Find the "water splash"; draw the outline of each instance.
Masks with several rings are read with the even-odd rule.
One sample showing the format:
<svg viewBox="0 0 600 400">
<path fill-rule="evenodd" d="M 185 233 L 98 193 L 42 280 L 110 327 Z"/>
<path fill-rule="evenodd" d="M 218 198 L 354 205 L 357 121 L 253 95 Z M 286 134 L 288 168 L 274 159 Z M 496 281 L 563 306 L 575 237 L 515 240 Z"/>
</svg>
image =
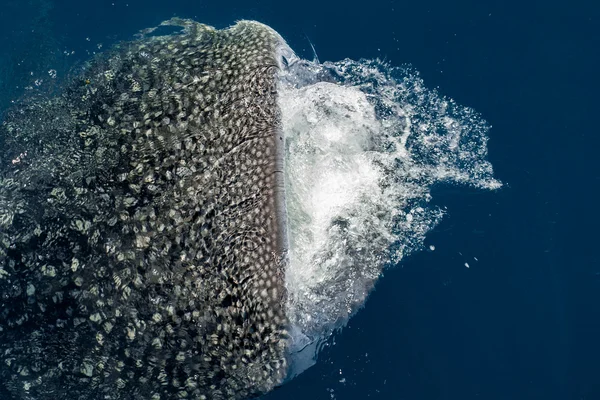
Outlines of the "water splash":
<svg viewBox="0 0 600 400">
<path fill-rule="evenodd" d="M 286 144 L 286 192 L 290 235 L 290 262 L 286 277 L 288 293 L 288 315 L 293 325 L 292 334 L 296 341 L 296 352 L 304 348 L 302 359 L 314 359 L 318 342 L 328 337 L 332 331 L 344 325 L 363 304 L 384 268 L 398 263 L 407 255 L 422 248 L 425 236 L 443 218 L 444 210 L 430 204 L 432 187 L 439 184 L 457 184 L 492 190 L 503 185 L 493 177 L 492 165 L 486 160 L 489 125 L 473 110 L 462 106 L 425 86 L 417 71 L 410 67 L 395 68 L 379 60 L 344 61 L 320 64 L 292 58 L 282 75 L 280 100 Z"/>
</svg>

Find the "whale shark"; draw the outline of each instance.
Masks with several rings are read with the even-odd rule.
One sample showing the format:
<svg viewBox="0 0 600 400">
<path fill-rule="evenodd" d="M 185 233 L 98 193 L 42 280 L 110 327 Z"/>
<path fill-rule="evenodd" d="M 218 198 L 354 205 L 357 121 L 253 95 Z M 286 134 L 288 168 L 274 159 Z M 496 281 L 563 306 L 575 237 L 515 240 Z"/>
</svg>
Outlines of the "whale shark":
<svg viewBox="0 0 600 400">
<path fill-rule="evenodd" d="M 96 57 L 54 98 L 31 101 L 8 113 L 0 128 L 0 398 L 5 399 L 242 399 L 258 396 L 281 384 L 288 372 L 289 344 L 288 324 L 284 308 L 287 237 L 281 117 L 277 103 L 278 73 L 286 44 L 276 31 L 258 22 L 241 21 L 223 31 L 188 20 L 173 19 L 162 24 L 183 29 L 174 35 L 153 35 L 151 30 Z"/>
<path fill-rule="evenodd" d="M 297 56 L 275 30 L 255 21 L 242 21 L 221 30 L 190 20 L 173 18 L 97 55 L 73 71 L 55 93 L 32 91 L 2 115 L 0 126 L 0 400 L 52 400 L 73 398 L 87 400 L 249 399 L 259 397 L 285 384 L 314 364 L 321 349 L 362 308 L 383 272 L 424 247 L 425 237 L 447 211 L 431 203 L 433 186 L 454 184 L 494 190 L 501 187 L 487 158 L 488 126 L 478 113 L 427 87 L 417 71 L 408 65 L 395 67 L 382 60 L 307 61 Z"/>
</svg>

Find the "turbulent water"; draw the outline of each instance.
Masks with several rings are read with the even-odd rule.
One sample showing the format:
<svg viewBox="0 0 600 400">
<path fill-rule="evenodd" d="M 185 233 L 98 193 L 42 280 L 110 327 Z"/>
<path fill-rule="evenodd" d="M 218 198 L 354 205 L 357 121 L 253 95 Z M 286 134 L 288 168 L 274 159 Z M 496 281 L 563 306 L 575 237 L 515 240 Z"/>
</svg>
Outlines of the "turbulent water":
<svg viewBox="0 0 600 400">
<path fill-rule="evenodd" d="M 439 184 L 456 184 L 491 190 L 502 186 L 494 177 L 491 164 L 486 159 L 488 125 L 474 110 L 464 107 L 426 87 L 416 71 L 409 67 L 396 68 L 378 60 L 328 62 L 321 64 L 298 59 L 292 55 L 283 72 L 279 103 L 282 110 L 286 147 L 286 191 L 290 245 L 290 262 L 286 276 L 288 295 L 287 313 L 294 326 L 295 350 L 303 349 L 297 369 L 305 369 L 314 359 L 316 346 L 335 329 L 343 326 L 355 311 L 360 308 L 384 268 L 398 264 L 405 256 L 421 248 L 426 234 L 443 218 L 444 210 L 430 205 L 432 186 Z"/>
</svg>

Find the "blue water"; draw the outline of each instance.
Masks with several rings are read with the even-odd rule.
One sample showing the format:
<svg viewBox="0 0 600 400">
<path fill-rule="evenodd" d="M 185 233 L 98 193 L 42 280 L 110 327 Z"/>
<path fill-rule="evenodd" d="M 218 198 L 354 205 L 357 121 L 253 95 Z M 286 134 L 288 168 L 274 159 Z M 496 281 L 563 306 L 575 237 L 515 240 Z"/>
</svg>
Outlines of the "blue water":
<svg viewBox="0 0 600 400">
<path fill-rule="evenodd" d="M 497 178 L 506 184 L 500 191 L 489 192 L 443 187 L 434 191 L 433 202 L 447 207 L 447 216 L 425 241 L 436 250 L 419 252 L 385 273 L 365 306 L 324 348 L 317 365 L 265 398 L 270 399 L 382 399 L 435 400 L 600 399 L 600 257 L 597 251 L 600 216 L 596 206 L 600 183 L 597 150 L 600 143 L 597 125 L 600 60 L 600 7 L 593 2 L 503 1 L 405 1 L 373 0 L 366 2 L 185 1 L 115 0 L 85 2 L 69 0 L 1 0 L 0 15 L 0 83 L 5 92 L 0 100 L 4 109 L 38 79 L 51 80 L 46 71 L 54 67 L 60 74 L 102 48 L 177 14 L 222 28 L 239 19 L 256 19 L 273 27 L 303 56 L 312 58 L 308 37 L 322 60 L 381 57 L 396 65 L 410 63 L 420 72 L 427 85 L 478 111 L 491 124 L 489 154 Z"/>
</svg>

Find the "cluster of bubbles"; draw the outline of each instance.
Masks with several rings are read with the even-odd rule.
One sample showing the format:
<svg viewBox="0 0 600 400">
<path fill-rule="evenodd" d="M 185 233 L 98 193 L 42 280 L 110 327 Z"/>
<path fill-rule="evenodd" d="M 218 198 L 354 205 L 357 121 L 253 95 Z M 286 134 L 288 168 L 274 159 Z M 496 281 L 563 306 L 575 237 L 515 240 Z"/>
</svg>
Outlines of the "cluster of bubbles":
<svg viewBox="0 0 600 400">
<path fill-rule="evenodd" d="M 312 358 L 318 342 L 327 338 L 332 331 L 345 325 L 348 320 L 363 304 L 385 267 L 398 264 L 406 255 L 422 248 L 425 236 L 443 217 L 444 210 L 430 204 L 432 187 L 439 184 L 456 184 L 491 190 L 499 188 L 502 184 L 494 178 L 491 164 L 486 159 L 488 125 L 476 112 L 426 87 L 419 75 L 412 67 L 393 67 L 379 60 L 346 60 L 321 64 L 298 59 L 292 55 L 286 62 L 282 78 L 280 97 L 286 143 L 286 196 L 290 236 L 290 264 L 287 271 L 288 315 L 294 327 L 295 350 L 305 353 L 298 358 Z"/>
</svg>

